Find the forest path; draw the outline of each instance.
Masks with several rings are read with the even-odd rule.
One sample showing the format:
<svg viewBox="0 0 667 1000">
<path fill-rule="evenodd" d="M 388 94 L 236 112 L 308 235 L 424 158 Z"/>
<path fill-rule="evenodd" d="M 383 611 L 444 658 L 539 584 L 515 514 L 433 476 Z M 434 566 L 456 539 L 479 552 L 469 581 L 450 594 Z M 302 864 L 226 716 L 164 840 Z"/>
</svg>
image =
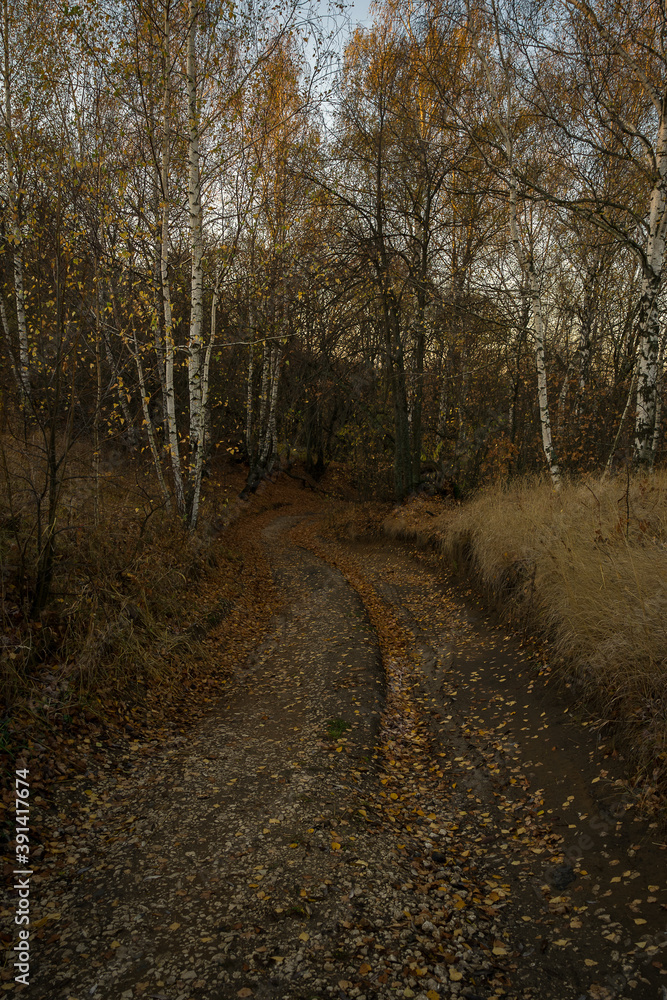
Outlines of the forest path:
<svg viewBox="0 0 667 1000">
<path fill-rule="evenodd" d="M 500 886 L 503 928 L 511 943 L 507 996 L 549 998 L 664 998 L 667 994 L 667 871 L 664 836 L 655 820 L 643 818 L 638 803 L 623 778 L 623 761 L 584 723 L 573 718 L 573 705 L 550 686 L 550 673 L 534 645 L 493 624 L 478 608 L 479 602 L 444 572 L 442 562 L 402 544 L 379 541 L 342 546 L 338 562 L 355 574 L 355 567 L 410 635 L 411 683 L 410 700 L 428 729 L 430 758 L 444 760 L 441 811 L 455 826 L 459 849 L 470 854 L 471 870 L 481 866 Z"/>
<path fill-rule="evenodd" d="M 97 822 L 76 834 L 85 844 L 70 865 L 67 857 L 42 887 L 38 904 L 55 933 L 36 942 L 29 995 L 37 1000 L 135 1000 L 231 1000 L 235 997 L 382 1000 L 392 997 L 543 998 L 661 998 L 658 946 L 664 938 L 665 868 L 654 830 L 635 819 L 614 785 L 595 801 L 587 791 L 600 763 L 580 726 L 544 728 L 561 722 L 564 707 L 536 682 L 523 650 L 485 623 L 428 563 L 396 543 L 326 543 L 318 535 L 320 518 L 279 513 L 261 533 L 284 602 L 269 633 L 237 673 L 229 698 L 191 729 L 132 762 L 127 773 L 87 789 Z M 562 862 L 562 838 L 586 835 L 592 840 L 580 863 Z M 555 819 L 555 802 L 567 802 L 564 823 Z"/>
</svg>

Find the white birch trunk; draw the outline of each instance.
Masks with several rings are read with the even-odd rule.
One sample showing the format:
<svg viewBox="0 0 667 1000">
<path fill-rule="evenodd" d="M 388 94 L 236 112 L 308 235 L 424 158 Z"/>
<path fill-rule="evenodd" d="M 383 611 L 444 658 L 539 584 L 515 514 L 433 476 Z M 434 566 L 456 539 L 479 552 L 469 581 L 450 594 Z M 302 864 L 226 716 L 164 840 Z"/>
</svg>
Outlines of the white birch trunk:
<svg viewBox="0 0 667 1000">
<path fill-rule="evenodd" d="M 17 386 L 21 387 L 21 382 L 16 363 L 11 340 L 11 335 L 4 296 L 0 290 L 0 319 L 2 324 L 11 370 Z"/>
<path fill-rule="evenodd" d="M 265 421 L 267 408 L 270 376 L 270 367 L 271 359 L 268 344 L 265 339 L 263 344 L 262 371 L 260 393 L 259 432 L 263 435 L 266 424 Z"/>
<path fill-rule="evenodd" d="M 538 399 L 543 449 L 548 465 L 553 487 L 558 490 L 562 481 L 553 443 L 549 408 L 545 350 L 545 334 L 539 283 L 532 259 L 527 261 L 520 239 L 517 216 L 517 185 L 511 170 L 511 146 L 507 137 L 506 151 L 510 173 L 509 181 L 510 191 L 509 201 L 511 238 L 518 264 L 523 274 L 528 276 L 535 343 L 535 354 L 538 388 Z"/>
<path fill-rule="evenodd" d="M 217 308 L 219 300 L 220 280 L 220 270 L 217 275 L 212 299 L 211 310 L 210 338 L 206 349 L 201 378 L 202 412 L 202 434 L 200 444 L 196 453 L 192 490 L 192 498 L 190 520 L 190 529 L 194 530 L 197 526 L 200 502 L 204 459 L 206 450 L 207 427 L 209 410 L 208 404 L 210 381 L 210 361 L 216 338 L 217 316 Z"/>
<path fill-rule="evenodd" d="M 169 235 L 169 179 L 170 157 L 170 107 L 171 103 L 170 72 L 170 8 L 167 0 L 164 16 L 164 70 L 163 113 L 163 137 L 161 163 L 162 213 L 160 268 L 164 318 L 165 354 L 165 381 L 168 446 L 171 460 L 177 506 L 179 513 L 184 517 L 186 509 L 181 469 L 174 386 L 174 352 L 173 325 L 168 267 Z"/>
<path fill-rule="evenodd" d="M 653 446 L 655 438 L 656 408 L 656 388 L 659 347 L 659 326 L 657 302 L 665 255 L 665 232 L 667 224 L 667 123 L 663 102 L 656 146 L 655 163 L 658 175 L 651 195 L 649 217 L 649 229 L 639 311 L 639 351 L 637 381 L 634 460 L 637 464 L 651 467 L 653 463 Z"/>
<path fill-rule="evenodd" d="M 538 398 L 543 448 L 554 489 L 560 489 L 561 477 L 553 443 L 548 398 L 545 350 L 545 334 L 539 283 L 532 258 L 527 261 L 519 235 L 517 209 L 517 184 L 513 169 L 513 142 L 509 129 L 503 119 L 501 102 L 493 81 L 486 56 L 476 44 L 476 50 L 486 76 L 489 93 L 492 97 L 495 105 L 495 117 L 503 138 L 505 157 L 508 171 L 510 235 L 516 258 L 524 278 L 528 276 L 535 342 L 535 353 L 538 387 Z M 512 116 L 511 97 L 512 91 L 509 71 L 506 71 L 509 104 L 508 119 Z"/>
<path fill-rule="evenodd" d="M 12 141 L 12 104 L 9 38 L 9 17 L 8 0 L 3 0 L 4 58 L 3 68 L 4 86 L 5 119 L 3 132 L 7 177 L 7 214 L 6 219 L 12 248 L 15 296 L 18 336 L 18 366 L 14 368 L 18 376 L 18 386 L 22 402 L 29 407 L 31 398 L 30 364 L 28 334 L 25 301 L 23 256 L 22 257 L 23 242 L 18 209 L 18 193 L 16 185 L 16 169 L 11 145 Z"/>
<path fill-rule="evenodd" d="M 93 465 L 95 486 L 94 503 L 94 517 L 95 525 L 99 526 L 100 508 L 99 502 L 100 492 L 100 464 L 101 460 L 100 439 L 100 434 L 102 399 L 102 369 L 101 346 L 102 335 L 101 324 L 101 294 L 98 259 L 96 255 L 95 260 L 95 353 L 96 387 L 95 405 L 93 429 Z"/>
<path fill-rule="evenodd" d="M 246 450 L 250 464 L 252 465 L 252 427 L 253 393 L 254 363 L 253 346 L 250 344 L 249 351 L 247 382 L 246 405 L 246 427 L 245 432 Z"/>
<path fill-rule="evenodd" d="M 639 346 L 637 377 L 635 432 L 633 459 L 635 463 L 650 468 L 653 464 L 653 448 L 655 440 L 657 381 L 659 346 L 660 339 L 657 301 L 665 258 L 665 233 L 667 226 L 667 118 L 664 98 L 657 100 L 660 95 L 654 94 L 654 104 L 660 115 L 654 162 L 657 174 L 650 200 L 647 243 L 642 280 L 638 322 Z"/>
<path fill-rule="evenodd" d="M 535 353 L 538 384 L 538 399 L 542 436 L 543 449 L 548 464 L 553 486 L 556 490 L 560 488 L 560 472 L 553 443 L 548 400 L 548 392 L 545 353 L 545 335 L 538 279 L 531 261 L 530 268 L 530 274 L 532 309 L 535 338 Z"/>
<path fill-rule="evenodd" d="M 195 37 L 198 20 L 198 0 L 190 0 L 187 60 L 187 84 L 189 137 L 188 148 L 188 201 L 191 256 L 191 306 L 188 351 L 188 368 L 190 415 L 190 467 L 192 473 L 198 462 L 198 455 L 203 449 L 204 411 L 202 381 L 203 274 L 202 265 L 202 251 L 203 247 L 199 132 L 199 117 L 197 103 L 197 93 Z"/>
</svg>

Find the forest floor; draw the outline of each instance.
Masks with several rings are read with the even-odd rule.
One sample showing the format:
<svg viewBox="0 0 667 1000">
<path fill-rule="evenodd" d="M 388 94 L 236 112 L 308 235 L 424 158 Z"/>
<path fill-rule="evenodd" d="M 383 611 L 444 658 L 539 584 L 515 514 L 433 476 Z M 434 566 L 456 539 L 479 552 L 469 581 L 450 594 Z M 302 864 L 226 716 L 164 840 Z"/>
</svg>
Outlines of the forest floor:
<svg viewBox="0 0 667 1000">
<path fill-rule="evenodd" d="M 275 509 L 242 514 L 243 535 L 262 547 L 280 604 L 253 652 L 239 663 L 221 698 L 178 726 L 116 745 L 117 766 L 88 771 L 58 783 L 50 827 L 53 840 L 40 855 L 31 884 L 31 978 L 27 989 L 7 977 L 14 959 L 8 942 L 3 991 L 40 1000 L 230 1000 L 237 997 L 355 1000 L 378 998 L 506 997 L 538 1000 L 662 998 L 667 994 L 667 864 L 660 829 L 625 784 L 623 759 L 601 743 L 554 687 L 540 650 L 495 626 L 434 560 L 393 540 L 342 537 L 320 499 L 292 504 L 275 486 Z"/>
</svg>

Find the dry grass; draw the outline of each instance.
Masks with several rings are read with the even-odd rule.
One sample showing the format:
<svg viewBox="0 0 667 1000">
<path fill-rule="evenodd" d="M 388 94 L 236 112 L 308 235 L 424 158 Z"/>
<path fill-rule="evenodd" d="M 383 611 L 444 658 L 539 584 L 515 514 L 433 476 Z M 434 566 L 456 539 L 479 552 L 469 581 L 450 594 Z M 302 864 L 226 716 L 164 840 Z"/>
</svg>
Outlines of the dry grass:
<svg viewBox="0 0 667 1000">
<path fill-rule="evenodd" d="M 488 488 L 463 507 L 425 511 L 423 501 L 392 513 L 385 523 L 386 532 L 436 548 L 455 569 L 465 565 L 509 616 L 526 628 L 549 636 L 556 660 L 598 719 L 632 735 L 635 763 L 645 776 L 664 782 L 667 771 L 667 471 L 649 477 L 599 478 L 565 484 L 558 495 L 543 481 L 522 481 L 505 488 Z"/>
<path fill-rule="evenodd" d="M 166 513 L 157 497 L 152 470 L 139 456 L 126 459 L 122 471 L 107 464 L 97 491 L 88 447 L 73 448 L 58 505 L 55 566 L 50 598 L 40 615 L 30 615 L 36 570 L 37 500 L 41 469 L 6 439 L 2 441 L 6 474 L 0 478 L 0 551 L 2 638 L 0 649 L 0 694 L 5 720 L 21 717 L 54 726 L 83 706 L 99 715 L 139 706 L 145 713 L 158 714 L 182 696 L 184 680 L 199 667 L 206 673 L 204 635 L 217 623 L 239 591 L 237 557 L 223 548 L 212 527 L 221 519 L 210 500 L 204 504 L 201 532 L 192 537 L 176 516 Z M 220 508 L 221 483 L 209 490 Z"/>
</svg>

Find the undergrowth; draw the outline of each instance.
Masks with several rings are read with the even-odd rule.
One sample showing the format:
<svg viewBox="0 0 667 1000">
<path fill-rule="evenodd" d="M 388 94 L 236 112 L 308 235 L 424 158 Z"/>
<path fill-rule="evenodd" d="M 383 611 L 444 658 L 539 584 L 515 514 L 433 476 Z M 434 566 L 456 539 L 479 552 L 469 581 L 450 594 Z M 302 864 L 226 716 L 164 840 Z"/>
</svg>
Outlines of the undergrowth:
<svg viewBox="0 0 667 1000">
<path fill-rule="evenodd" d="M 6 483 L 0 494 L 0 568 L 2 575 L 2 643 L 0 647 L 0 692 L 6 729 L 23 742 L 27 732 L 41 725 L 56 728 L 80 709 L 97 716 L 122 715 L 129 706 L 145 715 L 160 715 L 182 693 L 193 664 L 205 660 L 208 652 L 201 642 L 239 592 L 237 556 L 223 548 L 211 527 L 212 514 L 196 536 L 188 532 L 179 519 L 156 502 L 147 471 L 140 466 L 106 474 L 96 502 L 91 476 L 73 476 L 60 495 L 55 563 L 48 602 L 37 616 L 32 611 L 35 519 L 32 499 L 14 489 L 10 505 Z"/>
</svg>

